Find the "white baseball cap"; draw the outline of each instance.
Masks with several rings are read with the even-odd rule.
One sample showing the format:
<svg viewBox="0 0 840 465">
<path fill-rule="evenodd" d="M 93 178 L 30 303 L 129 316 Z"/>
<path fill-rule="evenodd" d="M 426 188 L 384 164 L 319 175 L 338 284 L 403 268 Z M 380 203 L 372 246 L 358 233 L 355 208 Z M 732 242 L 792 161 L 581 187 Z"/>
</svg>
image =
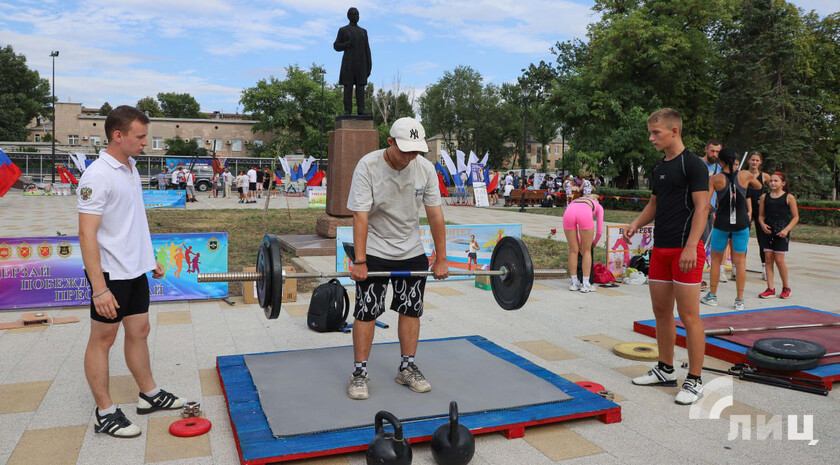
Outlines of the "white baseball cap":
<svg viewBox="0 0 840 465">
<path fill-rule="evenodd" d="M 403 117 L 394 122 L 390 130 L 390 136 L 394 138 L 399 149 L 404 152 L 428 152 L 429 148 L 425 140 L 426 135 L 423 126 L 415 119 L 408 117 Z"/>
</svg>

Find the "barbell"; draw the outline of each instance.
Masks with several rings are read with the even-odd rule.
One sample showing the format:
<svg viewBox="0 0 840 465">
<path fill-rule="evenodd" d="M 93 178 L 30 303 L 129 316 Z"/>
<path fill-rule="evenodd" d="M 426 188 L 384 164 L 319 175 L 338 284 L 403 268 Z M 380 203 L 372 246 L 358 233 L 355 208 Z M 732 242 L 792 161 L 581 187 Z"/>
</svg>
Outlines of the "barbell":
<svg viewBox="0 0 840 465">
<path fill-rule="evenodd" d="M 522 307 L 528 300 L 535 276 L 561 275 L 564 270 L 535 270 L 527 247 L 521 239 L 515 237 L 507 236 L 499 240 L 492 252 L 490 269 L 469 271 L 451 270 L 449 276 L 465 276 L 486 275 L 491 277 L 491 288 L 496 301 L 504 310 L 516 310 Z M 350 277 L 350 272 L 311 272 L 289 273 L 283 270 L 279 239 L 275 235 L 266 234 L 258 250 L 255 272 L 201 273 L 197 275 L 197 282 L 238 282 L 255 281 L 258 301 L 268 319 L 275 319 L 279 317 L 283 293 L 283 285 L 286 279 L 307 278 L 327 278 Z M 432 271 L 395 271 L 385 272 L 373 271 L 368 273 L 368 277 L 386 277 L 433 276 Z"/>
</svg>

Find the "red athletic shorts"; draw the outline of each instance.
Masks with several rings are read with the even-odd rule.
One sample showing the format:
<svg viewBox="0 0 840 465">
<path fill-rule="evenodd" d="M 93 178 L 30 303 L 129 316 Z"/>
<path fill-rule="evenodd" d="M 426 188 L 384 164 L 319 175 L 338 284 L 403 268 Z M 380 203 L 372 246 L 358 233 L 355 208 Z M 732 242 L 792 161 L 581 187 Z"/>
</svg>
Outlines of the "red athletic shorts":
<svg viewBox="0 0 840 465">
<path fill-rule="evenodd" d="M 701 283 L 705 259 L 705 248 L 702 241 L 698 241 L 696 252 L 697 254 L 697 260 L 694 268 L 687 273 L 681 270 L 679 264 L 680 255 L 682 254 L 683 248 L 662 248 L 654 247 L 651 256 L 651 262 L 649 266 L 649 281 L 662 282 L 669 282 L 692 285 Z"/>
</svg>

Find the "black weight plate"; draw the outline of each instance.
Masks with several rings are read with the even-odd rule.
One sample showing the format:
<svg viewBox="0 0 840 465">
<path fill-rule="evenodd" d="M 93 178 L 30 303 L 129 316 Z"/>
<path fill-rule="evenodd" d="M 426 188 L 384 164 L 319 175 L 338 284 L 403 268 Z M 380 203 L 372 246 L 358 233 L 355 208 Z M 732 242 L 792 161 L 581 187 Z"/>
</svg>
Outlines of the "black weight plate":
<svg viewBox="0 0 840 465">
<path fill-rule="evenodd" d="M 764 338 L 756 341 L 753 345 L 754 350 L 762 354 L 774 357 L 790 359 L 804 359 L 819 358 L 825 355 L 826 351 L 826 347 L 814 342 L 805 340 L 789 338 Z"/>
<path fill-rule="evenodd" d="M 491 286 L 494 297 L 499 306 L 507 310 L 516 310 L 522 307 L 527 302 L 532 288 L 534 276 L 534 270 L 530 255 L 524 242 L 517 237 L 506 236 L 499 241 L 494 248 L 491 259 L 491 270 L 499 270 L 503 267 L 507 268 L 508 272 L 507 276 L 491 276 Z"/>
<path fill-rule="evenodd" d="M 276 235 L 268 234 L 264 236 L 263 243 L 266 247 L 270 258 L 270 273 L 266 276 L 271 282 L 271 292 L 267 295 L 268 305 L 263 307 L 265 314 L 268 319 L 277 319 L 280 313 L 283 293 L 283 285 L 281 249 L 279 240 Z"/>
<path fill-rule="evenodd" d="M 271 293 L 271 281 L 269 278 L 270 268 L 271 270 L 270 258 L 266 244 L 261 244 L 258 250 L 256 265 L 256 271 L 262 275 L 262 279 L 256 281 L 255 283 L 257 296 L 259 305 L 264 308 L 269 305 L 268 298 Z"/>
<path fill-rule="evenodd" d="M 811 369 L 817 367 L 819 363 L 819 358 L 805 359 L 790 359 L 773 357 L 758 352 L 751 348 L 746 351 L 746 357 L 748 362 L 755 367 L 787 372 L 794 372 Z"/>
</svg>

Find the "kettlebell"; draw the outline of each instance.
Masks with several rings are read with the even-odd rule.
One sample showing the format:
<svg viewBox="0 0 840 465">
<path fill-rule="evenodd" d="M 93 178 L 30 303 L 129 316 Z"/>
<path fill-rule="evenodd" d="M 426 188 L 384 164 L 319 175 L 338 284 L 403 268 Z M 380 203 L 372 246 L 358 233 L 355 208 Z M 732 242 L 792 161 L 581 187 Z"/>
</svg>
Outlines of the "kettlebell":
<svg viewBox="0 0 840 465">
<path fill-rule="evenodd" d="M 434 459 L 439 465 L 464 465 L 470 462 L 475 452 L 475 441 L 472 433 L 465 426 L 458 424 L 458 410 L 456 401 L 450 402 L 449 417 L 449 423 L 440 426 L 433 435 L 431 442 L 431 448 Z"/>
<path fill-rule="evenodd" d="M 366 460 L 368 465 L 408 465 L 412 463 L 412 453 L 410 445 L 403 435 L 402 425 L 396 416 L 386 411 L 379 411 L 375 416 L 375 436 L 367 450 Z M 383 426 L 383 419 L 391 424 L 394 430 L 393 434 L 386 432 Z"/>
</svg>

